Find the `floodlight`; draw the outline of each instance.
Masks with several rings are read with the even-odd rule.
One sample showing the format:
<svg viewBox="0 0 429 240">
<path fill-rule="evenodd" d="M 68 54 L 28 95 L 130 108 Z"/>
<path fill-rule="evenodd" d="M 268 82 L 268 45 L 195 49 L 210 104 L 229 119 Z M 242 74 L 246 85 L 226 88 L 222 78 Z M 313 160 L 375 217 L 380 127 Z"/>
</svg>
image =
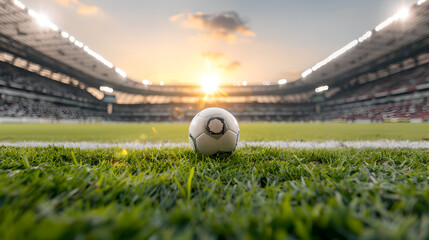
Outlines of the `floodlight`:
<svg viewBox="0 0 429 240">
<path fill-rule="evenodd" d="M 18 0 L 14 0 L 13 3 L 20 8 L 24 10 L 26 8 L 24 4 Z"/>
<path fill-rule="evenodd" d="M 317 93 L 320 93 L 328 90 L 329 88 L 329 86 L 325 85 L 323 86 L 321 86 L 315 89 L 316 94 Z"/>
<path fill-rule="evenodd" d="M 313 71 L 312 69 L 308 69 L 302 73 L 302 77 L 304 78 L 311 74 Z"/>
<path fill-rule="evenodd" d="M 116 67 L 115 69 L 116 73 L 118 73 L 121 77 L 126 78 L 127 74 L 126 75 L 125 71 L 121 70 L 121 69 Z"/>
<path fill-rule="evenodd" d="M 111 93 L 113 92 L 113 89 L 109 87 L 105 86 L 100 86 L 100 90 L 104 92 Z"/>
<path fill-rule="evenodd" d="M 361 43 L 366 40 L 372 36 L 372 31 L 367 31 L 366 33 L 357 39 L 351 42 L 339 50 L 335 52 L 325 59 L 319 62 L 315 65 L 312 68 L 308 69 L 302 73 L 302 78 L 306 77 L 312 73 L 336 58 L 354 47 L 358 44 Z M 384 28 L 396 21 L 400 19 L 405 20 L 409 17 L 409 13 L 410 9 L 408 8 L 402 8 L 400 11 L 391 17 L 387 19 L 375 27 L 376 32 L 380 31 Z M 419 5 L 423 4 L 427 0 L 420 0 L 416 3 Z"/>
<path fill-rule="evenodd" d="M 365 34 L 358 38 L 358 41 L 361 42 L 365 41 L 366 40 L 372 36 L 372 31 L 367 31 Z"/>
<path fill-rule="evenodd" d="M 70 34 L 66 32 L 62 31 L 64 32 L 61 32 L 62 37 L 67 39 L 68 38 L 70 37 Z"/>
<path fill-rule="evenodd" d="M 31 9 L 28 12 L 30 16 L 31 16 L 42 26 L 47 27 L 54 31 L 59 31 L 58 26 L 57 26 L 53 23 L 44 15 L 38 13 Z"/>
<path fill-rule="evenodd" d="M 281 85 L 283 85 L 287 83 L 287 79 L 280 79 L 279 81 L 278 79 L 278 84 Z"/>
<path fill-rule="evenodd" d="M 74 43 L 77 47 L 82 48 L 84 46 L 82 42 L 76 40 Z"/>
<path fill-rule="evenodd" d="M 397 14 L 400 19 L 403 20 L 407 19 L 409 16 L 409 9 L 407 8 L 402 8 Z"/>
<path fill-rule="evenodd" d="M 306 70 L 303 74 L 302 72 L 302 77 L 304 78 L 313 72 L 317 70 L 321 67 L 325 65 L 339 56 L 356 46 L 359 42 L 358 40 L 354 40 L 342 48 L 335 52 L 325 59 L 319 62 L 314 66 L 310 69 Z"/>
<path fill-rule="evenodd" d="M 378 25 L 375 29 L 377 32 L 381 30 L 399 19 L 400 19 L 404 20 L 408 18 L 409 14 L 409 8 L 402 8 L 400 11 L 393 16 L 384 21 Z"/>
<path fill-rule="evenodd" d="M 142 79 L 142 84 L 147 85 L 152 85 L 152 82 L 148 80 L 144 79 L 143 81 Z"/>
<path fill-rule="evenodd" d="M 89 46 L 84 46 L 83 48 L 85 52 L 86 52 L 90 55 L 94 57 L 94 58 L 98 60 L 105 65 L 110 68 L 113 68 L 113 64 L 112 63 L 108 61 L 100 55 L 95 52 L 88 47 Z"/>
</svg>

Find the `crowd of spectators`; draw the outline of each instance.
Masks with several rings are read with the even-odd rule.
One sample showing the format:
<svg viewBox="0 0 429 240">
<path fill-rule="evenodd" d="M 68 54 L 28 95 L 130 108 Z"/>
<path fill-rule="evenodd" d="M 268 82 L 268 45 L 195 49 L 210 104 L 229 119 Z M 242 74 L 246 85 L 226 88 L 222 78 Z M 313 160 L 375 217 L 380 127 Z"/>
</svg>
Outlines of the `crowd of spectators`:
<svg viewBox="0 0 429 240">
<path fill-rule="evenodd" d="M 314 113 L 314 107 L 309 104 L 291 104 L 255 103 L 233 103 L 211 104 L 197 105 L 199 104 L 144 104 L 122 105 L 114 105 L 112 118 L 116 120 L 129 121 L 189 121 L 200 111 L 205 108 L 214 107 L 218 107 L 223 108 L 229 111 L 240 121 L 296 121 L 303 117 L 309 116 Z"/>
<path fill-rule="evenodd" d="M 106 115 L 106 105 L 84 90 L 72 85 L 52 80 L 0 62 L 0 117 L 29 118 L 45 118 L 79 120 L 94 118 L 122 121 L 188 121 L 203 108 L 210 107 L 221 107 L 230 111 L 241 121 L 288 121 L 339 120 L 354 121 L 359 120 L 382 121 L 386 119 L 411 119 L 416 118 L 429 120 L 429 65 L 420 67 L 362 83 L 355 82 L 327 99 L 318 106 L 310 103 L 291 103 L 287 104 L 279 103 L 224 103 L 220 105 L 205 105 L 180 103 L 162 104 L 145 104 L 127 105 L 113 104 L 113 115 Z M 21 95 L 13 95 L 2 93 L 5 89 L 19 91 Z"/>
<path fill-rule="evenodd" d="M 353 106 L 349 105 L 345 107 L 338 109 L 333 109 L 325 111 L 317 115 L 315 119 L 320 120 L 343 120 L 350 121 L 365 120 L 369 120 L 374 122 L 378 122 L 391 119 L 429 119 L 429 101 L 424 99 L 418 101 L 411 101 L 403 103 L 392 103 L 382 104 L 374 106 L 373 105 L 365 106 L 364 105 L 358 106 Z"/>
<path fill-rule="evenodd" d="M 58 97 L 64 99 L 68 99 L 74 101 L 96 104 L 100 102 L 96 98 L 86 91 L 84 91 L 78 87 L 69 84 L 65 84 L 61 82 L 52 80 L 41 76 L 35 73 L 32 73 L 22 69 L 17 68 L 8 64 L 0 63 L 0 87 L 4 86 L 12 89 L 16 89 L 39 94 L 39 95 L 48 96 Z"/>
<path fill-rule="evenodd" d="M 29 118 L 49 118 L 58 119 L 81 120 L 92 118 L 100 118 L 105 116 L 105 107 L 103 103 L 86 91 L 78 87 L 49 79 L 13 66 L 5 63 L 0 63 L 0 117 Z"/>
<path fill-rule="evenodd" d="M 367 82 L 356 86 L 350 87 L 346 91 L 341 91 L 321 105 L 321 110 L 314 118 L 318 120 L 341 120 L 354 121 L 359 120 L 382 121 L 390 119 L 417 119 L 429 120 L 429 65 L 426 65 L 390 76 Z"/>
<path fill-rule="evenodd" d="M 67 119 L 68 120 L 84 120 L 92 118 L 101 118 L 105 116 L 104 112 L 91 109 L 87 109 L 79 107 L 67 106 L 56 103 L 40 101 L 24 98 L 8 97 L 4 99 L 0 99 L 0 117 L 29 118 L 51 118 L 59 120 Z"/>
<path fill-rule="evenodd" d="M 357 81 L 347 87 L 343 87 L 343 89 L 336 94 L 330 102 L 338 103 L 338 100 L 342 100 L 349 99 L 353 101 L 387 96 L 390 95 L 396 95 L 415 91 L 424 88 L 429 89 L 429 65 L 427 65 L 388 76 L 361 83 Z"/>
</svg>

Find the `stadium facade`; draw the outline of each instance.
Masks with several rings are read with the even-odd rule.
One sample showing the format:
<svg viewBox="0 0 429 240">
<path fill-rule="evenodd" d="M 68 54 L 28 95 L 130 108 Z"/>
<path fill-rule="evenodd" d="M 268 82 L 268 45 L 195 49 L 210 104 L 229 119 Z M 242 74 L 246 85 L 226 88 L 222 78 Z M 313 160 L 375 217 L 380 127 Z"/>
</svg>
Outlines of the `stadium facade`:
<svg viewBox="0 0 429 240">
<path fill-rule="evenodd" d="M 221 91 L 211 95 L 204 95 L 200 86 L 154 86 L 147 82 L 138 82 L 128 78 L 127 74 L 91 48 L 17 0 L 0 0 L 0 118 L 4 121 L 31 119 L 97 121 L 188 121 L 203 108 L 214 106 L 225 108 L 234 114 L 240 121 L 328 121 L 332 120 L 355 121 L 429 121 L 429 2 L 421 0 L 410 8 L 401 11 L 305 71 L 299 80 L 289 83 L 283 82 L 273 85 L 220 86 Z"/>
</svg>

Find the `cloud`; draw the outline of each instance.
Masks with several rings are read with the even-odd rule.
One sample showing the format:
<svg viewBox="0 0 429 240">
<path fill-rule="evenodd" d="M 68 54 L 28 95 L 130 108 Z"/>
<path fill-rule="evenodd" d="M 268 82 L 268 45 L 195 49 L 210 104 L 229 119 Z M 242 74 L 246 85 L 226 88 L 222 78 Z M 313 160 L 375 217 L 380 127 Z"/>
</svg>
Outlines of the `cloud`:
<svg viewBox="0 0 429 240">
<path fill-rule="evenodd" d="M 80 14 L 85 15 L 94 15 L 98 13 L 99 12 L 99 8 L 97 6 L 93 5 L 87 5 L 83 3 L 82 3 L 78 0 L 57 0 L 55 1 L 64 6 L 73 8 L 75 10 Z"/>
<path fill-rule="evenodd" d="M 241 64 L 239 61 L 231 60 L 224 54 L 219 52 L 206 52 L 201 54 L 202 57 L 208 59 L 212 62 L 218 63 L 217 64 L 217 68 L 221 69 L 224 71 L 231 72 L 235 70 L 241 66 Z"/>
<path fill-rule="evenodd" d="M 83 15 L 94 15 L 98 13 L 99 9 L 97 6 L 91 6 L 83 4 L 80 4 L 79 8 L 78 9 L 78 13 L 82 14 Z"/>
<path fill-rule="evenodd" d="M 188 14 L 181 13 L 170 17 L 171 22 L 180 22 L 180 24 L 183 28 L 196 29 L 204 32 L 197 35 L 202 39 L 221 39 L 228 42 L 232 43 L 236 42 L 237 36 L 239 34 L 247 36 L 254 36 L 256 35 L 245 23 L 235 11 L 226 12 L 215 14 L 205 14 L 201 12 L 193 13 L 195 14 L 187 13 Z"/>
<path fill-rule="evenodd" d="M 170 17 L 170 21 L 173 21 L 174 22 L 184 17 L 185 15 L 182 13 L 180 13 L 176 15 Z"/>
<path fill-rule="evenodd" d="M 219 65 L 217 66 L 225 71 L 230 72 L 231 72 L 237 69 L 237 68 L 241 66 L 241 63 L 237 61 L 232 61 L 227 64 L 225 65 Z"/>
<path fill-rule="evenodd" d="M 55 1 L 61 4 L 61 5 L 68 6 L 70 5 L 70 3 L 78 4 L 78 0 L 57 0 Z"/>
<path fill-rule="evenodd" d="M 229 43 L 235 43 L 237 39 L 236 35 L 234 34 L 227 33 L 223 32 L 212 32 L 208 33 L 202 33 L 197 35 L 198 38 L 202 40 L 218 39 L 223 40 Z"/>
<path fill-rule="evenodd" d="M 217 60 L 223 58 L 225 58 L 225 55 L 223 53 L 213 52 L 204 52 L 206 53 L 202 53 L 201 56 L 205 58 L 209 58 L 211 60 Z"/>
</svg>

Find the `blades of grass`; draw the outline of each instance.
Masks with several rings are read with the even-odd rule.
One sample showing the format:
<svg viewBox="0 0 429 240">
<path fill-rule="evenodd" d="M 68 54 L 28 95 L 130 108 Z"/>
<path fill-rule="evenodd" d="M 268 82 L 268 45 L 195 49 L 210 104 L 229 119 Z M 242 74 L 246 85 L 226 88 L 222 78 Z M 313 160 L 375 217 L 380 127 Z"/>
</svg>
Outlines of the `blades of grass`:
<svg viewBox="0 0 429 240">
<path fill-rule="evenodd" d="M 104 179 L 104 175 L 101 175 L 99 179 L 97 181 L 96 186 L 99 187 L 100 187 Z"/>
<path fill-rule="evenodd" d="M 215 180 L 207 176 L 204 176 L 206 179 L 216 184 L 217 184 L 219 183 Z"/>
<path fill-rule="evenodd" d="M 31 167 L 30 166 L 28 159 L 27 153 L 26 155 L 25 153 L 22 157 L 22 160 L 21 158 L 23 165 L 27 168 Z"/>
<path fill-rule="evenodd" d="M 192 181 L 194 175 L 195 169 L 195 167 L 193 167 L 190 172 L 187 182 L 187 200 L 189 203 L 191 195 Z"/>
<path fill-rule="evenodd" d="M 186 193 L 185 191 L 176 177 L 173 177 L 173 179 L 178 187 L 180 192 L 183 196 L 184 197 L 186 198 Z"/>
<path fill-rule="evenodd" d="M 214 191 L 204 186 L 201 188 L 203 189 L 209 193 L 210 193 L 212 197 L 216 198 L 217 201 L 221 201 L 221 198 L 217 195 L 216 194 Z"/>
<path fill-rule="evenodd" d="M 75 165 L 77 168 L 79 166 L 73 151 L 71 151 L 72 158 Z"/>
</svg>

